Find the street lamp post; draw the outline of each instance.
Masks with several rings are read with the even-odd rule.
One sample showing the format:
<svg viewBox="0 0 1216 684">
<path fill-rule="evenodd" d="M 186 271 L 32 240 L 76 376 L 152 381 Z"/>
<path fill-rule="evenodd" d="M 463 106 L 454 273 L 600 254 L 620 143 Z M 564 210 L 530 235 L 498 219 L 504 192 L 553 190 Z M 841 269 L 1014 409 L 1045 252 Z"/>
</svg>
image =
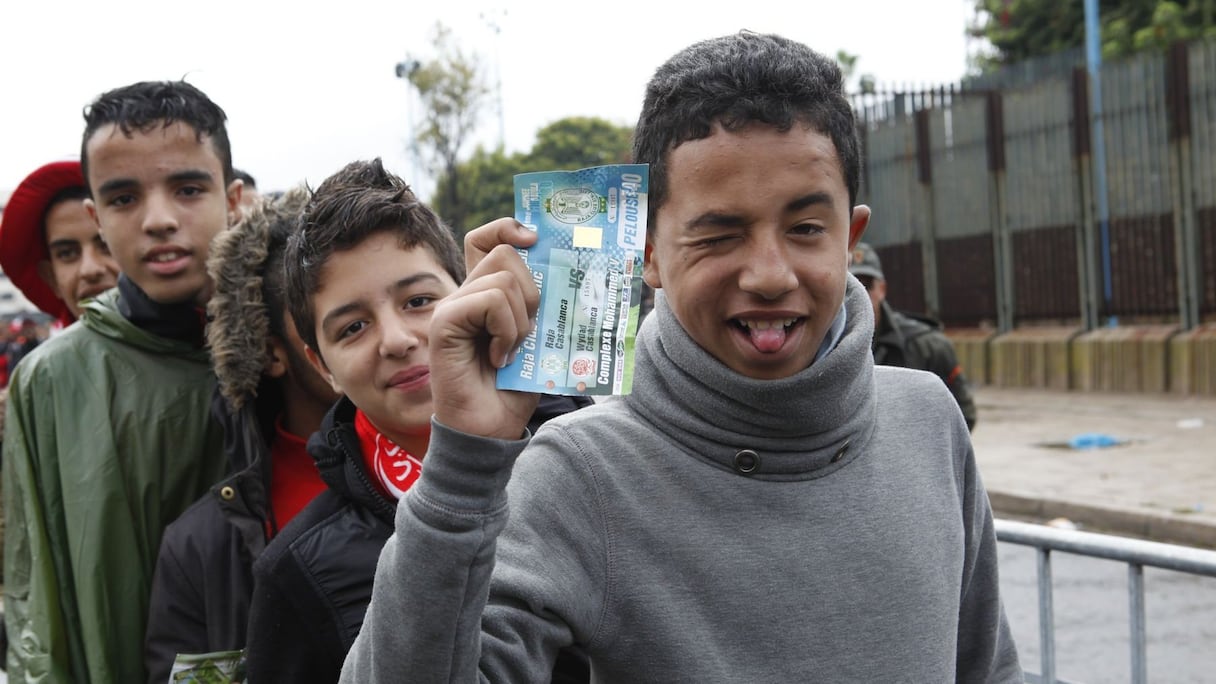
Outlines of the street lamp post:
<svg viewBox="0 0 1216 684">
<path fill-rule="evenodd" d="M 419 181 L 416 160 L 418 155 L 415 126 L 413 114 L 413 105 L 414 97 L 411 78 L 422 65 L 418 60 L 408 57 L 395 65 L 395 73 L 396 77 L 405 81 L 407 85 L 407 132 L 408 136 L 407 149 L 407 159 L 410 177 L 407 182 L 416 187 Z"/>
</svg>

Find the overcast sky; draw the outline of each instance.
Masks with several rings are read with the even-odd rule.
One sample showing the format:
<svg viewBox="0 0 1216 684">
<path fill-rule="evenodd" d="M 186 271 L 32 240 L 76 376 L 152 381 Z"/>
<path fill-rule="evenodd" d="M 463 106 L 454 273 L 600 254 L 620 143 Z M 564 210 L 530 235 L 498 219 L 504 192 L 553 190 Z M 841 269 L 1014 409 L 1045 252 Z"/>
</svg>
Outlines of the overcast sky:
<svg viewBox="0 0 1216 684">
<path fill-rule="evenodd" d="M 43 2 L 5 2 L 0 50 L 0 197 L 6 196 L 26 174 L 45 162 L 78 156 L 82 108 L 100 92 L 136 81 L 187 78 L 227 111 L 235 164 L 253 174 L 263 189 L 283 189 L 304 179 L 315 185 L 350 160 L 376 157 L 423 189 L 431 185 L 409 162 L 404 151 L 408 124 L 420 111 L 405 82 L 394 76 L 394 65 L 409 56 L 425 60 L 433 54 L 429 35 L 437 20 L 452 28 L 460 45 L 485 57 L 491 82 L 500 77 L 507 151 L 530 150 L 536 130 L 563 117 L 593 115 L 631 126 L 640 107 L 644 85 L 659 64 L 691 42 L 743 29 L 782 33 L 831 56 L 841 49 L 860 56 L 858 70 L 890 83 L 933 84 L 956 81 L 966 69 L 966 28 L 975 0 L 803 0 L 753 0 L 701 3 L 637 0 L 511 3 L 486 0 L 337 0 L 330 2 L 259 0 L 182 3 L 147 0 L 74 0 Z M 499 119 L 492 107 L 484 115 L 478 140 L 492 147 L 499 139 Z"/>
</svg>

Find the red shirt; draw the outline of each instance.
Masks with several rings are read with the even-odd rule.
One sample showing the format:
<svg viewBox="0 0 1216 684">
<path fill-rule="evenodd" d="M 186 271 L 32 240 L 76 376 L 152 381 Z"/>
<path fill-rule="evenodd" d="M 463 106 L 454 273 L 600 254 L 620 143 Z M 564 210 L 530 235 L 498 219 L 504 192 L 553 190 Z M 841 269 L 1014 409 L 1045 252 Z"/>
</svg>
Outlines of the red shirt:
<svg viewBox="0 0 1216 684">
<path fill-rule="evenodd" d="M 315 461 L 306 451 L 306 440 L 284 430 L 280 421 L 276 421 L 276 436 L 271 446 L 270 456 L 272 463 L 271 504 L 277 526 L 280 530 L 316 496 L 327 488 L 320 476 Z"/>
</svg>

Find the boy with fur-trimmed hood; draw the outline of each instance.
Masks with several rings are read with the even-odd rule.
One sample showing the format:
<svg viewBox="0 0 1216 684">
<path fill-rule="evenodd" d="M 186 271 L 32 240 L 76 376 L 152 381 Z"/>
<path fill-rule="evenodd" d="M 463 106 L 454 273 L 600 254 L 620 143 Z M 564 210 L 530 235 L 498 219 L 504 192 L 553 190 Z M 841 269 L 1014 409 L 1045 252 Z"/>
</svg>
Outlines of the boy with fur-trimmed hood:
<svg viewBox="0 0 1216 684">
<path fill-rule="evenodd" d="M 160 550 L 153 586 L 145 650 L 150 682 L 166 682 L 179 655 L 230 652 L 238 662 L 244 645 L 252 587 L 252 564 L 279 529 L 325 486 L 304 445 L 337 395 L 310 366 L 286 308 L 283 287 L 283 250 L 311 193 L 301 186 L 272 201 L 258 202 L 244 221 L 214 240 L 208 267 L 216 288 L 208 306 L 208 340 L 218 383 L 211 414 L 223 425 L 230 473 L 167 529 Z"/>
</svg>

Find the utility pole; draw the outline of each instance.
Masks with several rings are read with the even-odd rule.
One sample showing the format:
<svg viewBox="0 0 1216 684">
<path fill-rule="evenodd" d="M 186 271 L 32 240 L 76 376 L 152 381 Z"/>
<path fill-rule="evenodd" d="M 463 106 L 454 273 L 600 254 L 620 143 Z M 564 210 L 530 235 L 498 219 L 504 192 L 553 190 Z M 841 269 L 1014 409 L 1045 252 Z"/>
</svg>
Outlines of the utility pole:
<svg viewBox="0 0 1216 684">
<path fill-rule="evenodd" d="M 1090 80 L 1092 149 L 1094 189 L 1100 238 L 1100 251 L 1104 306 L 1110 316 L 1108 323 L 1114 324 L 1115 317 L 1110 313 L 1113 295 L 1112 286 L 1109 212 L 1101 79 L 1101 65 L 1099 10 L 1097 0 L 1084 0 L 1086 60 Z"/>
<path fill-rule="evenodd" d="M 416 133 L 413 112 L 414 90 L 411 78 L 421 66 L 419 60 L 408 57 L 395 65 L 395 73 L 396 77 L 405 81 L 407 86 L 407 132 L 408 136 L 407 151 L 408 168 L 410 177 L 407 181 L 411 186 L 417 187 L 421 180 L 418 176 L 417 162 L 418 152 L 416 138 Z"/>
<path fill-rule="evenodd" d="M 496 8 L 492 10 L 481 12 L 479 16 L 485 24 L 494 34 L 495 89 L 498 124 L 498 140 L 499 148 L 505 152 L 505 126 L 502 93 L 502 85 L 500 59 L 500 38 L 502 26 L 501 21 L 506 18 L 507 9 Z"/>
</svg>

